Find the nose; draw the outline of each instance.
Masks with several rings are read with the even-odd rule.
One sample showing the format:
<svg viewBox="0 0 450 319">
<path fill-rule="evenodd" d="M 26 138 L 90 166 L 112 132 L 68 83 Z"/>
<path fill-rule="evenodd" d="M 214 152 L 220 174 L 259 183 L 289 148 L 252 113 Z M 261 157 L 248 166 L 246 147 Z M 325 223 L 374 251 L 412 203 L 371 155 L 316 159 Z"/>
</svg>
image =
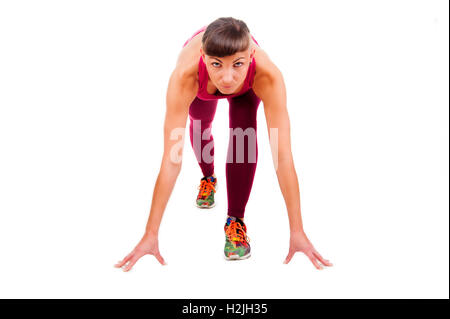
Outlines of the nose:
<svg viewBox="0 0 450 319">
<path fill-rule="evenodd" d="M 233 82 L 233 75 L 232 70 L 226 70 L 223 75 L 222 78 L 222 80 L 223 84 L 227 86 L 232 84 Z"/>
</svg>

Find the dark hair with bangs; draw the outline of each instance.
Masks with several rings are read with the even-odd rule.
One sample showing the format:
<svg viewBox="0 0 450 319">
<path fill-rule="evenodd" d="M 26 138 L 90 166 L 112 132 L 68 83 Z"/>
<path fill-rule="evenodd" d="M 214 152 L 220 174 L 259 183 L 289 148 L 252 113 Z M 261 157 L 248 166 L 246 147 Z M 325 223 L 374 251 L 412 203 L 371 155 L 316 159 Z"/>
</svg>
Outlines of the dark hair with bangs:
<svg viewBox="0 0 450 319">
<path fill-rule="evenodd" d="M 202 40 L 203 51 L 209 56 L 223 57 L 233 55 L 238 52 L 242 52 L 248 49 L 250 45 L 250 32 L 245 22 L 231 17 L 223 17 L 217 19 L 208 25 L 203 35 Z"/>
</svg>

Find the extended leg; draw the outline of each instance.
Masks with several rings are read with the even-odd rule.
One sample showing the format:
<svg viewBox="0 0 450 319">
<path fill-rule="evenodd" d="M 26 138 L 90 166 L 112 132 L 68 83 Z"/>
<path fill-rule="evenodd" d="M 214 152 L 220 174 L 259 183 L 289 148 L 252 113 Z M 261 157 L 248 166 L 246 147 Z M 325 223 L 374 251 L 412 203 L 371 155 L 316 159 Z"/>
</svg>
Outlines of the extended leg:
<svg viewBox="0 0 450 319">
<path fill-rule="evenodd" d="M 229 116 L 230 135 L 226 167 L 227 194 L 228 202 L 228 215 L 240 218 L 244 218 L 245 209 L 251 190 L 254 178 L 257 162 L 258 153 L 256 133 L 257 129 L 257 110 L 261 100 L 256 95 L 251 88 L 248 92 L 240 96 L 228 99 L 230 107 Z"/>
</svg>

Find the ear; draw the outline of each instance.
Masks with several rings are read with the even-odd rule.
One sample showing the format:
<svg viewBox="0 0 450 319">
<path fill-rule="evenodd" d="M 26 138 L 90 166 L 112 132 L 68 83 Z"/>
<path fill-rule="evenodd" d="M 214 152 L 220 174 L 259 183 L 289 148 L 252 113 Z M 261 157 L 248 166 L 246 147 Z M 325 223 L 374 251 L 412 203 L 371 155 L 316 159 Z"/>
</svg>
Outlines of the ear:
<svg viewBox="0 0 450 319">
<path fill-rule="evenodd" d="M 200 48 L 200 53 L 203 60 L 204 63 L 205 61 L 205 54 L 201 46 Z"/>
<path fill-rule="evenodd" d="M 256 51 L 255 48 L 252 48 L 250 56 L 250 61 L 252 61 L 254 57 Z"/>
</svg>

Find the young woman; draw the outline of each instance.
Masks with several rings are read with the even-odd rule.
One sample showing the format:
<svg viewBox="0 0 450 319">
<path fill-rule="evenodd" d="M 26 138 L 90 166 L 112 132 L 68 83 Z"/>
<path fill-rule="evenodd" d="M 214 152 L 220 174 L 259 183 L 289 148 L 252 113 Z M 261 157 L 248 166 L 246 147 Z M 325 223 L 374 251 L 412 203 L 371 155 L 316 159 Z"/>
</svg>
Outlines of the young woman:
<svg viewBox="0 0 450 319">
<path fill-rule="evenodd" d="M 251 190 L 255 172 L 257 159 L 256 122 L 258 105 L 263 102 L 271 145 L 279 145 L 272 149 L 279 185 L 286 204 L 290 227 L 290 249 L 284 263 L 288 263 L 296 252 L 304 252 L 317 269 L 333 265 L 317 252 L 304 232 L 301 218 L 299 186 L 291 152 L 290 133 L 290 125 L 286 103 L 286 91 L 282 74 L 251 35 L 247 26 L 243 21 L 229 17 L 218 19 L 194 33 L 192 37 L 186 41 L 178 57 L 178 61 L 169 81 L 166 99 L 167 104 L 164 131 L 164 152 L 159 174 L 155 186 L 145 234 L 132 252 L 115 265 L 128 272 L 140 258 L 147 254 L 154 255 L 161 264 L 165 264 L 158 247 L 158 231 L 165 208 L 181 168 L 181 162 L 174 159 L 174 154 L 178 141 L 170 137 L 176 129 L 184 128 L 188 115 L 190 120 L 190 141 L 203 174 L 200 184 L 196 203 L 198 207 L 207 208 L 214 206 L 214 196 L 217 179 L 214 173 L 214 141 L 210 132 L 218 100 L 225 98 L 229 101 L 229 116 L 230 138 L 226 168 L 226 179 L 228 206 L 228 216 L 224 227 L 226 238 L 224 253 L 226 259 L 244 259 L 250 257 L 250 246 L 248 240 L 246 226 L 243 221 L 245 209 Z"/>
</svg>

